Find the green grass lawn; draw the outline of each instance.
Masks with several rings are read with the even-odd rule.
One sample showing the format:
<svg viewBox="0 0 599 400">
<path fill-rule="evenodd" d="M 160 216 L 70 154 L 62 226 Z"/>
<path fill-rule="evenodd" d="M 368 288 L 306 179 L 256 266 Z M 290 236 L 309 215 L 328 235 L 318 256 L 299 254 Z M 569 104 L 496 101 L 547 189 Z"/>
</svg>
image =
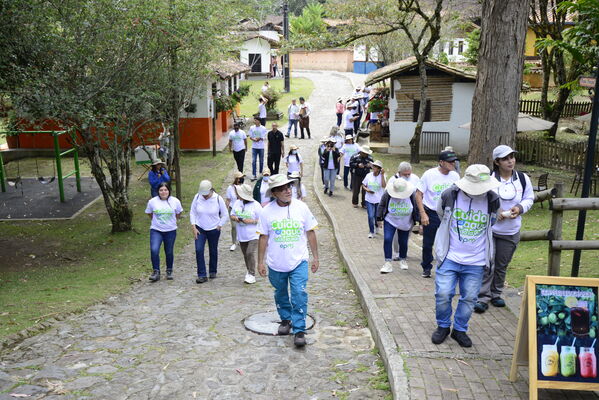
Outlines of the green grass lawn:
<svg viewBox="0 0 599 400">
<path fill-rule="evenodd" d="M 281 97 L 277 103 L 277 109 L 283 113 L 283 117 L 277 121 L 280 127 L 288 123 L 287 106 L 291 103 L 291 99 L 302 97 L 308 99 L 314 89 L 314 85 L 311 80 L 304 78 L 294 78 L 292 75 L 290 83 L 290 93 L 281 93 Z M 248 118 L 252 119 L 253 114 L 257 113 L 258 107 L 258 99 L 261 93 L 261 89 L 265 81 L 259 80 L 257 81 L 246 81 L 244 84 L 250 83 L 250 92 L 248 96 L 244 98 L 240 106 L 240 113 Z M 282 92 L 284 84 L 283 79 L 272 79 L 268 81 L 271 87 Z M 271 121 L 267 121 L 267 127 L 270 128 Z"/>
<path fill-rule="evenodd" d="M 523 286 L 525 275 L 546 275 L 548 263 L 548 241 L 535 241 L 533 242 L 521 242 L 509 267 L 506 281 L 510 286 L 519 287 Z M 574 176 L 573 172 L 552 169 L 528 165 L 519 165 L 518 168 L 527 171 L 532 181 L 535 186 L 539 175 L 546 172 L 550 174 L 548 183 L 551 188 L 556 182 L 564 182 L 565 197 L 574 197 L 569 191 Z M 536 230 L 549 229 L 551 222 L 551 212 L 548 208 L 548 203 L 544 202 L 544 209 L 538 202 L 523 217 L 523 230 Z M 599 277 L 599 252 L 589 250 L 582 252 L 579 277 Z M 400 162 L 409 160 L 409 156 L 392 155 L 374 152 L 373 157 L 382 161 L 388 177 L 395 173 Z M 599 211 L 588 211 L 585 226 L 585 240 L 599 240 Z M 563 240 L 574 240 L 576 232 L 578 211 L 564 211 L 563 232 Z M 562 251 L 561 276 L 570 276 L 573 251 Z M 437 165 L 436 160 L 424 160 L 419 164 L 413 165 L 414 172 L 419 176 L 427 169 Z M 462 160 L 461 165 L 462 174 L 468 164 Z"/>
<path fill-rule="evenodd" d="M 151 270 L 149 251 L 149 221 L 144 212 L 149 193 L 147 179 L 137 181 L 136 177 L 143 173 L 141 167 L 134 167 L 130 189 L 130 199 L 134 213 L 134 230 L 126 233 L 110 234 L 111 225 L 102 200 L 96 202 L 75 219 L 66 221 L 48 221 L 0 222 L 0 242 L 5 252 L 26 254 L 20 257 L 15 256 L 14 264 L 0 266 L 0 338 L 4 337 L 59 314 L 81 310 L 94 303 L 126 289 L 134 282 L 146 280 Z M 217 188 L 221 187 L 224 178 L 233 165 L 233 159 L 227 154 L 219 154 L 214 158 L 208 153 L 184 154 L 182 158 L 183 194 L 182 202 L 185 212 L 180 223 L 175 252 L 180 252 L 183 247 L 192 240 L 188 222 L 188 210 L 200 180 L 209 177 Z M 36 175 L 30 160 L 22 163 L 22 174 Z M 90 171 L 85 163 L 82 171 Z M 189 280 L 193 274 L 190 270 Z"/>
</svg>

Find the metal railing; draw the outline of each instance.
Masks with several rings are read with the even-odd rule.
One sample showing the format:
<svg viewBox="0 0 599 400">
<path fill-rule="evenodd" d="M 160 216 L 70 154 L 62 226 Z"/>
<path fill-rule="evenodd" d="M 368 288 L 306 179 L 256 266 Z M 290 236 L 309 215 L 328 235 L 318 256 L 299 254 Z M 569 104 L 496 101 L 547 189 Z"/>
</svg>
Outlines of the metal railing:
<svg viewBox="0 0 599 400">
<path fill-rule="evenodd" d="M 423 131 L 421 135 L 420 142 L 420 155 L 438 155 L 445 147 L 449 145 L 449 132 Z"/>
</svg>

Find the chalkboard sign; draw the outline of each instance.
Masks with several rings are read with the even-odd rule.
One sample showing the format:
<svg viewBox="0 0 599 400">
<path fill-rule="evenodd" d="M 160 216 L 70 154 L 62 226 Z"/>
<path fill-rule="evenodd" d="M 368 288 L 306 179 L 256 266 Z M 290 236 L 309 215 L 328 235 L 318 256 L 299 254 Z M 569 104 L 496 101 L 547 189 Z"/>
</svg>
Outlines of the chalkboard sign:
<svg viewBox="0 0 599 400">
<path fill-rule="evenodd" d="M 598 308 L 599 279 L 537 276 L 527 276 L 518 326 L 510 379 L 515 380 L 517 364 L 528 364 L 529 370 L 530 399 L 537 399 L 538 388 L 581 390 L 599 390 L 599 377 L 597 371 L 597 361 L 599 357 L 597 337 L 599 333 Z"/>
</svg>

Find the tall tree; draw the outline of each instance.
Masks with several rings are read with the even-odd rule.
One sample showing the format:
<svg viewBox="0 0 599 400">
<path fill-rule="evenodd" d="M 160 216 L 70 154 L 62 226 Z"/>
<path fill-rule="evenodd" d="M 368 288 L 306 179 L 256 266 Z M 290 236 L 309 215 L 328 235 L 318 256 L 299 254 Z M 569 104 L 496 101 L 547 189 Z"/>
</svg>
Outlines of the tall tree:
<svg viewBox="0 0 599 400">
<path fill-rule="evenodd" d="M 208 62 L 218 58 L 226 49 L 227 25 L 222 23 L 235 8 L 224 8 L 214 0 L 198 2 L 190 0 L 148 0 L 142 3 L 132 0 L 102 0 L 86 3 L 75 0 L 48 1 L 38 0 L 26 1 L 12 0 L 8 13 L 27 29 L 12 29 L 0 26 L 0 35 L 8 45 L 0 58 L 0 70 L 4 72 L 0 89 L 8 93 L 19 115 L 28 119 L 59 121 L 64 127 L 76 130 L 78 134 L 74 143 L 84 151 L 90 162 L 92 172 L 101 190 L 114 232 L 131 230 L 133 213 L 129 203 L 128 190 L 130 175 L 131 148 L 134 138 L 144 139 L 144 129 L 158 121 L 176 121 L 177 105 L 188 99 L 209 73 Z M 168 59 L 174 48 L 177 56 L 176 69 Z M 26 41 L 37 39 L 35 46 Z M 179 15 L 171 19 L 173 11 Z"/>
<path fill-rule="evenodd" d="M 521 87 L 527 18 L 529 10 L 529 0 L 488 0 L 483 2 L 482 11 L 481 37 L 478 60 L 477 80 L 472 105 L 472 119 L 469 150 L 469 163 L 492 164 L 492 149 L 500 144 L 514 145 L 517 125 L 518 105 Z"/>
</svg>

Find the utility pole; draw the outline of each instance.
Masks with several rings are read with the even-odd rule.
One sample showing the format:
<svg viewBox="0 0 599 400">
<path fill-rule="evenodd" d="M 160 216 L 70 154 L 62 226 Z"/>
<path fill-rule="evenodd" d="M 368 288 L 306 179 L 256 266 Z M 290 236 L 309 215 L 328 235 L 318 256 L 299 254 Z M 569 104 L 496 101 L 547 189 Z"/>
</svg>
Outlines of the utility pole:
<svg viewBox="0 0 599 400">
<path fill-rule="evenodd" d="M 283 56 L 284 91 L 284 92 L 289 93 L 290 91 L 290 79 L 289 56 L 288 50 Z M 289 14 L 288 1 L 286 0 L 283 3 L 283 29 L 284 39 L 286 43 L 288 43 L 289 37 L 289 19 L 288 12 Z"/>
<path fill-rule="evenodd" d="M 591 181 L 592 175 L 596 172 L 595 162 L 594 158 L 599 120 L 599 60 L 598 60 L 593 100 L 590 129 L 589 133 L 585 166 L 583 174 L 583 181 L 581 198 L 588 198 L 590 193 Z M 579 212 L 576 236 L 576 240 L 583 240 L 586 220 L 586 210 L 580 210 Z M 579 269 L 581 254 L 581 250 L 574 250 L 573 260 L 571 272 L 571 277 L 578 277 Z"/>
</svg>

